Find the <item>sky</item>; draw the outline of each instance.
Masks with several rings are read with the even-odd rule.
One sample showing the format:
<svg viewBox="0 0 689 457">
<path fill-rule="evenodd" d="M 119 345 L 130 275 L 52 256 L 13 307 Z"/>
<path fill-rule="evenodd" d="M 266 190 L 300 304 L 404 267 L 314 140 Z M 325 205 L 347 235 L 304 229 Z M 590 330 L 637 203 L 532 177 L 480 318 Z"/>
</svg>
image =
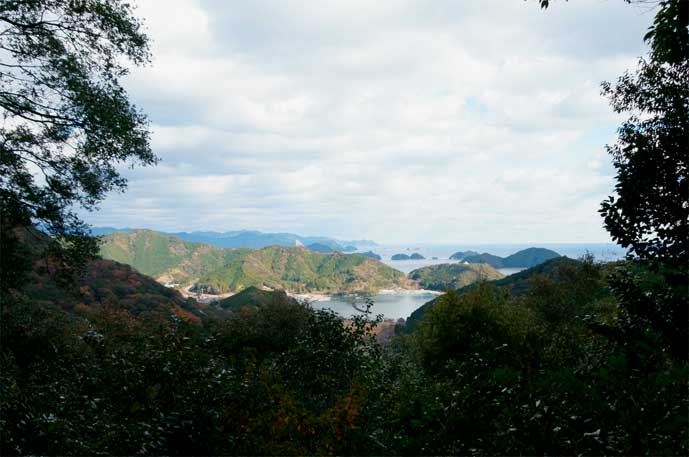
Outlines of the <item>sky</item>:
<svg viewBox="0 0 689 457">
<path fill-rule="evenodd" d="M 122 81 L 133 102 L 150 117 L 153 150 L 162 160 L 156 167 L 121 167 L 130 184 L 126 193 L 109 195 L 98 212 L 84 214 L 86 221 L 96 226 L 141 227 L 169 231 L 227 231 L 244 229 L 329 236 L 344 239 L 371 239 L 385 243 L 577 243 L 610 241 L 597 210 L 614 185 L 614 171 L 604 145 L 614 142 L 622 117 L 612 111 L 600 93 L 600 82 L 613 81 L 647 52 L 642 38 L 653 17 L 653 11 L 618 0 L 555 0 L 548 10 L 541 10 L 535 0 L 387 0 L 383 2 L 313 0 L 137 0 L 137 10 L 152 41 L 153 62 L 144 68 L 134 68 Z"/>
</svg>

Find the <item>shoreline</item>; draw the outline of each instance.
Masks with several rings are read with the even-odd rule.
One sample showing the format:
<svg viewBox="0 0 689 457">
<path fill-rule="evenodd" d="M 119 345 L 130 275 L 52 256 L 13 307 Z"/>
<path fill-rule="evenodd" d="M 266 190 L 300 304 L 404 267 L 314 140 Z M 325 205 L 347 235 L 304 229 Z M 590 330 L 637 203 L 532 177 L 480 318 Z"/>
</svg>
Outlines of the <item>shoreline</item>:
<svg viewBox="0 0 689 457">
<path fill-rule="evenodd" d="M 438 296 L 444 293 L 439 291 L 424 289 L 409 289 L 396 288 L 392 289 L 381 289 L 374 293 L 368 295 L 359 293 L 344 294 L 324 293 L 320 292 L 304 293 L 297 294 L 286 291 L 287 295 L 301 301 L 315 302 L 322 301 L 331 301 L 335 297 L 344 297 L 348 298 L 355 297 L 361 298 L 379 295 L 434 295 Z M 194 293 L 189 290 L 194 284 L 190 284 L 175 289 L 179 291 L 184 298 L 193 298 L 203 303 L 210 303 L 234 295 L 239 292 L 232 292 L 214 295 L 204 293 L 202 294 Z"/>
<path fill-rule="evenodd" d="M 440 296 L 445 292 L 443 292 L 425 289 L 382 289 L 370 295 L 358 294 L 330 294 L 316 293 L 294 294 L 287 292 L 288 296 L 301 300 L 306 300 L 310 302 L 327 301 L 331 301 L 334 296 L 345 297 L 363 297 L 367 296 L 371 297 L 377 295 L 422 295 L 426 294 Z"/>
</svg>

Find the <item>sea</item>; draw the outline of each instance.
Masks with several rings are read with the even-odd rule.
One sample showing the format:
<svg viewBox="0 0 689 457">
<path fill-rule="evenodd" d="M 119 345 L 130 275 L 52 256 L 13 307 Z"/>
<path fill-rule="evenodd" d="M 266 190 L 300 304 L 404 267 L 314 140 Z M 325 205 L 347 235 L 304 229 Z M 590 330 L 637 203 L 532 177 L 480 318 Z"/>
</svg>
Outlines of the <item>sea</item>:
<svg viewBox="0 0 689 457">
<path fill-rule="evenodd" d="M 552 250 L 570 258 L 577 259 L 589 254 L 593 256 L 595 261 L 607 262 L 624 258 L 625 250 L 613 243 L 571 243 L 569 244 L 520 244 L 440 245 L 421 244 L 409 245 L 380 245 L 371 249 L 367 248 L 361 251 L 371 250 L 382 256 L 382 262 L 406 274 L 416 269 L 431 265 L 454 263 L 459 261 L 448 259 L 454 252 L 470 250 L 505 257 L 521 250 L 531 247 L 540 247 Z M 312 306 L 321 309 L 330 309 L 345 318 L 360 314 L 367 299 L 373 302 L 371 309 L 372 315 L 382 314 L 385 319 L 405 319 L 415 310 L 429 301 L 437 297 L 437 293 L 426 292 L 418 293 L 400 292 L 374 295 L 370 297 L 346 296 L 333 296 L 312 302 Z M 391 260 L 392 256 L 399 253 L 410 255 L 414 253 L 420 254 L 426 258 L 422 260 Z M 523 268 L 504 268 L 499 270 L 505 277 L 518 272 Z"/>
</svg>

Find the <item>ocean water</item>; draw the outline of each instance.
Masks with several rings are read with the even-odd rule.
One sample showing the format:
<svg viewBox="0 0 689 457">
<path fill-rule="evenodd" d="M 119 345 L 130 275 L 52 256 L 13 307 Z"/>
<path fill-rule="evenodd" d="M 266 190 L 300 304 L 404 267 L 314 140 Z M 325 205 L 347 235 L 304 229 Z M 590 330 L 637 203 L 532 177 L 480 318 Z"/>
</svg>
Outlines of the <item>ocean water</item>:
<svg viewBox="0 0 689 457">
<path fill-rule="evenodd" d="M 387 319 L 392 319 L 396 320 L 400 318 L 406 319 L 412 312 L 427 302 L 439 296 L 438 294 L 426 293 L 413 294 L 405 293 L 397 294 L 384 294 L 371 296 L 370 299 L 374 302 L 371 311 L 373 316 L 381 314 Z M 344 296 L 334 296 L 324 300 L 316 301 L 312 303 L 313 307 L 319 309 L 330 309 L 334 311 L 339 315 L 343 317 L 349 317 L 363 313 L 354 307 L 363 308 L 366 300 L 362 297 Z"/>
<path fill-rule="evenodd" d="M 619 259 L 624 256 L 624 249 L 613 243 L 534 243 L 530 244 L 437 244 L 381 245 L 373 247 L 373 251 L 388 259 L 396 253 L 404 253 L 409 255 L 416 252 L 428 258 L 435 256 L 441 259 L 446 259 L 455 252 L 471 250 L 481 253 L 485 252 L 504 257 L 530 247 L 539 247 L 549 249 L 571 258 L 578 258 L 588 253 L 593 254 L 597 259 L 602 261 Z"/>
<path fill-rule="evenodd" d="M 612 261 L 624 257 L 625 251 L 617 245 L 611 243 L 585 244 L 496 244 L 474 245 L 425 245 L 421 244 L 409 245 L 380 245 L 370 249 L 383 257 L 382 262 L 406 274 L 415 269 L 431 265 L 459 262 L 448 257 L 458 251 L 472 250 L 481 253 L 485 252 L 503 257 L 510 255 L 520 250 L 530 247 L 540 247 L 550 249 L 568 257 L 576 259 L 591 253 L 597 261 Z M 415 310 L 439 295 L 428 293 L 416 294 L 400 293 L 375 295 L 370 297 L 374 304 L 371 310 L 374 315 L 383 314 L 385 318 L 392 319 L 406 318 Z M 356 314 L 362 314 L 353 305 L 360 307 L 365 303 L 365 299 L 348 296 L 334 296 L 324 300 L 313 302 L 313 306 L 320 309 L 327 308 L 331 309 L 343 317 L 350 317 Z M 399 253 L 410 255 L 415 252 L 424 256 L 425 260 L 412 260 L 394 261 L 389 258 L 393 255 Z M 505 268 L 497 270 L 506 276 L 519 272 L 523 268 Z"/>
<path fill-rule="evenodd" d="M 373 251 L 382 256 L 382 262 L 406 274 L 415 269 L 431 265 L 457 262 L 448 258 L 455 252 L 471 250 L 481 253 L 486 252 L 498 256 L 505 257 L 521 250 L 531 247 L 540 247 L 552 250 L 570 258 L 578 259 L 587 254 L 592 254 L 597 261 L 611 261 L 623 258 L 625 254 L 625 250 L 613 243 L 572 243 L 568 244 L 494 244 L 472 245 L 426 245 L 422 244 L 402 245 L 382 245 L 374 247 Z M 409 260 L 395 261 L 391 260 L 391 256 L 398 253 L 410 255 L 417 252 L 426 258 L 423 260 Z M 503 274 L 512 274 L 521 270 L 504 269 Z"/>
</svg>

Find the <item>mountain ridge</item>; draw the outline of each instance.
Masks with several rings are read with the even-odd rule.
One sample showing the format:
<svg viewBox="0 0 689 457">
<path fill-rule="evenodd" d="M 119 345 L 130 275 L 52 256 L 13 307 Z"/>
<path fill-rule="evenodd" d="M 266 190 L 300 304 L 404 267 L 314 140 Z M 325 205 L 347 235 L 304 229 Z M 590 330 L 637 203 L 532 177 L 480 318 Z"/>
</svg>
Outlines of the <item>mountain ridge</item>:
<svg viewBox="0 0 689 457">
<path fill-rule="evenodd" d="M 329 246 L 331 249 L 346 252 L 351 252 L 353 248 L 373 247 L 379 245 L 371 240 L 343 240 L 322 236 L 304 236 L 287 232 L 264 232 L 253 230 L 242 230 L 222 232 L 208 231 L 178 232 L 169 232 L 150 230 L 161 234 L 176 237 L 185 241 L 206 243 L 216 247 L 227 248 L 260 248 L 273 245 L 288 246 L 297 246 L 297 241 L 305 245 L 318 243 Z M 111 227 L 93 227 L 91 231 L 93 235 L 100 236 L 120 232 L 131 232 L 151 229 L 127 228 L 119 229 Z"/>
<path fill-rule="evenodd" d="M 202 243 L 186 241 L 175 237 L 148 230 L 112 233 L 104 236 L 100 254 L 105 258 L 131 265 L 142 273 L 152 276 L 160 282 L 178 287 L 182 285 L 194 285 L 193 291 L 216 294 L 237 292 L 251 286 L 288 290 L 297 293 L 324 292 L 340 293 L 373 292 L 383 288 L 414 288 L 414 284 L 402 273 L 368 256 L 335 252 L 325 254 L 314 252 L 305 247 L 268 246 L 260 249 L 242 248 L 221 248 Z"/>
<path fill-rule="evenodd" d="M 485 263 L 495 268 L 530 268 L 544 262 L 562 256 L 558 253 L 546 248 L 531 247 L 516 252 L 506 257 L 497 256 L 486 252 L 479 254 L 463 256 L 460 260 L 470 263 Z M 455 258 L 459 257 L 458 254 L 467 254 L 459 252 L 454 254 Z"/>
</svg>

